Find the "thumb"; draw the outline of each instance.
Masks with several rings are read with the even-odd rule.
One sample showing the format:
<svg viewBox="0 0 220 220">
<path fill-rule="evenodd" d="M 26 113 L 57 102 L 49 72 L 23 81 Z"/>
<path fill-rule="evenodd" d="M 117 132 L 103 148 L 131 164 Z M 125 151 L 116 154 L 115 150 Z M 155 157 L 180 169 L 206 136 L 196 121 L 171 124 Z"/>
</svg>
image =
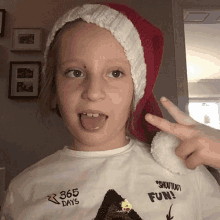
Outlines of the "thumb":
<svg viewBox="0 0 220 220">
<path fill-rule="evenodd" d="M 188 168 L 192 170 L 196 169 L 196 167 L 202 165 L 203 163 L 202 158 L 200 156 L 198 151 L 196 151 L 192 153 L 184 162 L 187 167 Z"/>
<path fill-rule="evenodd" d="M 196 152 L 197 146 L 197 140 L 194 136 L 194 138 L 192 138 L 181 140 L 180 138 L 180 143 L 176 149 L 175 150 L 175 154 L 183 160 L 186 160 L 195 150 Z"/>
</svg>

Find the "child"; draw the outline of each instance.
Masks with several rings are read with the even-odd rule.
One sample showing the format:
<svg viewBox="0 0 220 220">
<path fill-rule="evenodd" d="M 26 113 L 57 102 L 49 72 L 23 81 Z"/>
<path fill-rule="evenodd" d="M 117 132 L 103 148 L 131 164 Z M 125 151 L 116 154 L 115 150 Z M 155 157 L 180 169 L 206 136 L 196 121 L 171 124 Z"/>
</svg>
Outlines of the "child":
<svg viewBox="0 0 220 220">
<path fill-rule="evenodd" d="M 158 145 L 163 145 L 165 149 L 177 145 L 177 140 L 164 133 L 158 133 L 151 144 L 155 147 L 155 155 L 159 154 L 163 161 L 155 160 L 150 151 L 151 138 L 147 135 L 159 130 L 145 121 L 144 116 L 148 113 L 162 117 L 160 110 L 152 93 L 162 56 L 163 40 L 161 31 L 142 18 L 133 10 L 124 5 L 104 3 L 102 4 L 86 4 L 71 10 L 58 20 L 48 38 L 45 54 L 45 65 L 43 71 L 45 75 L 45 84 L 40 97 L 45 112 L 49 109 L 54 100 L 56 101 L 56 110 L 63 120 L 73 138 L 72 144 L 47 157 L 25 170 L 13 179 L 9 187 L 3 209 L 2 219 L 31 220 L 53 220 L 58 219 L 73 220 L 111 220 L 122 219 L 129 220 L 148 219 L 157 220 L 204 219 L 215 220 L 220 219 L 220 192 L 216 181 L 203 166 L 198 167 L 193 171 L 187 169 L 171 149 L 167 155 L 163 152 L 156 152 Z M 166 167 L 166 162 L 172 161 L 173 167 Z"/>
</svg>

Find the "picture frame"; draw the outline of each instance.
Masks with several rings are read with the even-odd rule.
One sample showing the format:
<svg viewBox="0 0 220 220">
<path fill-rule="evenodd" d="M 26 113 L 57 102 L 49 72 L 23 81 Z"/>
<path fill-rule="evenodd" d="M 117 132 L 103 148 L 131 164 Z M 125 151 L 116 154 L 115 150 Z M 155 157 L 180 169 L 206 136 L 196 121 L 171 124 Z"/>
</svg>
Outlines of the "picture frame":
<svg viewBox="0 0 220 220">
<path fill-rule="evenodd" d="M 5 24 L 5 20 L 6 10 L 4 9 L 0 9 L 0 36 L 3 37 L 4 36 Z"/>
<path fill-rule="evenodd" d="M 40 28 L 13 28 L 12 47 L 11 51 L 41 51 L 42 49 L 42 29 Z"/>
<path fill-rule="evenodd" d="M 17 62 L 11 61 L 10 64 L 10 68 L 8 94 L 8 98 L 13 99 L 29 99 L 38 98 L 40 90 L 40 80 L 41 66 L 41 62 L 39 61 L 35 61 Z"/>
</svg>

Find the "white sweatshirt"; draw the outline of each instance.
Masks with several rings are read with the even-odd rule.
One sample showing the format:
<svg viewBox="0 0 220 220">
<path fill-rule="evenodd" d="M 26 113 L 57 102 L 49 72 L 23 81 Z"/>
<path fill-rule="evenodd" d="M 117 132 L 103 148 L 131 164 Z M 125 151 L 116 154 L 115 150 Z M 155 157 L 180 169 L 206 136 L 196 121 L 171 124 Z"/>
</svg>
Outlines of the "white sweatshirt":
<svg viewBox="0 0 220 220">
<path fill-rule="evenodd" d="M 204 166 L 200 166 L 184 175 L 174 174 L 157 163 L 150 152 L 150 147 L 146 144 L 134 139 L 130 139 L 130 142 L 124 147 L 112 150 L 95 152 L 76 151 L 70 150 L 67 146 L 26 169 L 11 181 L 3 208 L 1 220 L 89 220 L 104 220 L 123 219 L 128 220 L 132 219 L 155 220 L 216 220 L 220 219 L 220 191 L 219 186 L 214 178 Z"/>
</svg>

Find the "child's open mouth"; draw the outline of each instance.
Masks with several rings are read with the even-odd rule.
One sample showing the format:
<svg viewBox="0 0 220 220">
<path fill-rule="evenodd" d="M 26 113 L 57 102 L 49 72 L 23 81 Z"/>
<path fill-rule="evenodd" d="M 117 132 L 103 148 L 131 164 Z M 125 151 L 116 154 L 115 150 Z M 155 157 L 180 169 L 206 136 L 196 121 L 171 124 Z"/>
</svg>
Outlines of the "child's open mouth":
<svg viewBox="0 0 220 220">
<path fill-rule="evenodd" d="M 105 125 L 107 120 L 108 116 L 102 114 L 98 114 L 98 117 L 96 114 L 96 117 L 90 116 L 89 116 L 86 114 L 84 114 L 80 113 L 79 116 L 80 122 L 83 128 L 88 131 L 92 132 L 101 130 Z"/>
</svg>

